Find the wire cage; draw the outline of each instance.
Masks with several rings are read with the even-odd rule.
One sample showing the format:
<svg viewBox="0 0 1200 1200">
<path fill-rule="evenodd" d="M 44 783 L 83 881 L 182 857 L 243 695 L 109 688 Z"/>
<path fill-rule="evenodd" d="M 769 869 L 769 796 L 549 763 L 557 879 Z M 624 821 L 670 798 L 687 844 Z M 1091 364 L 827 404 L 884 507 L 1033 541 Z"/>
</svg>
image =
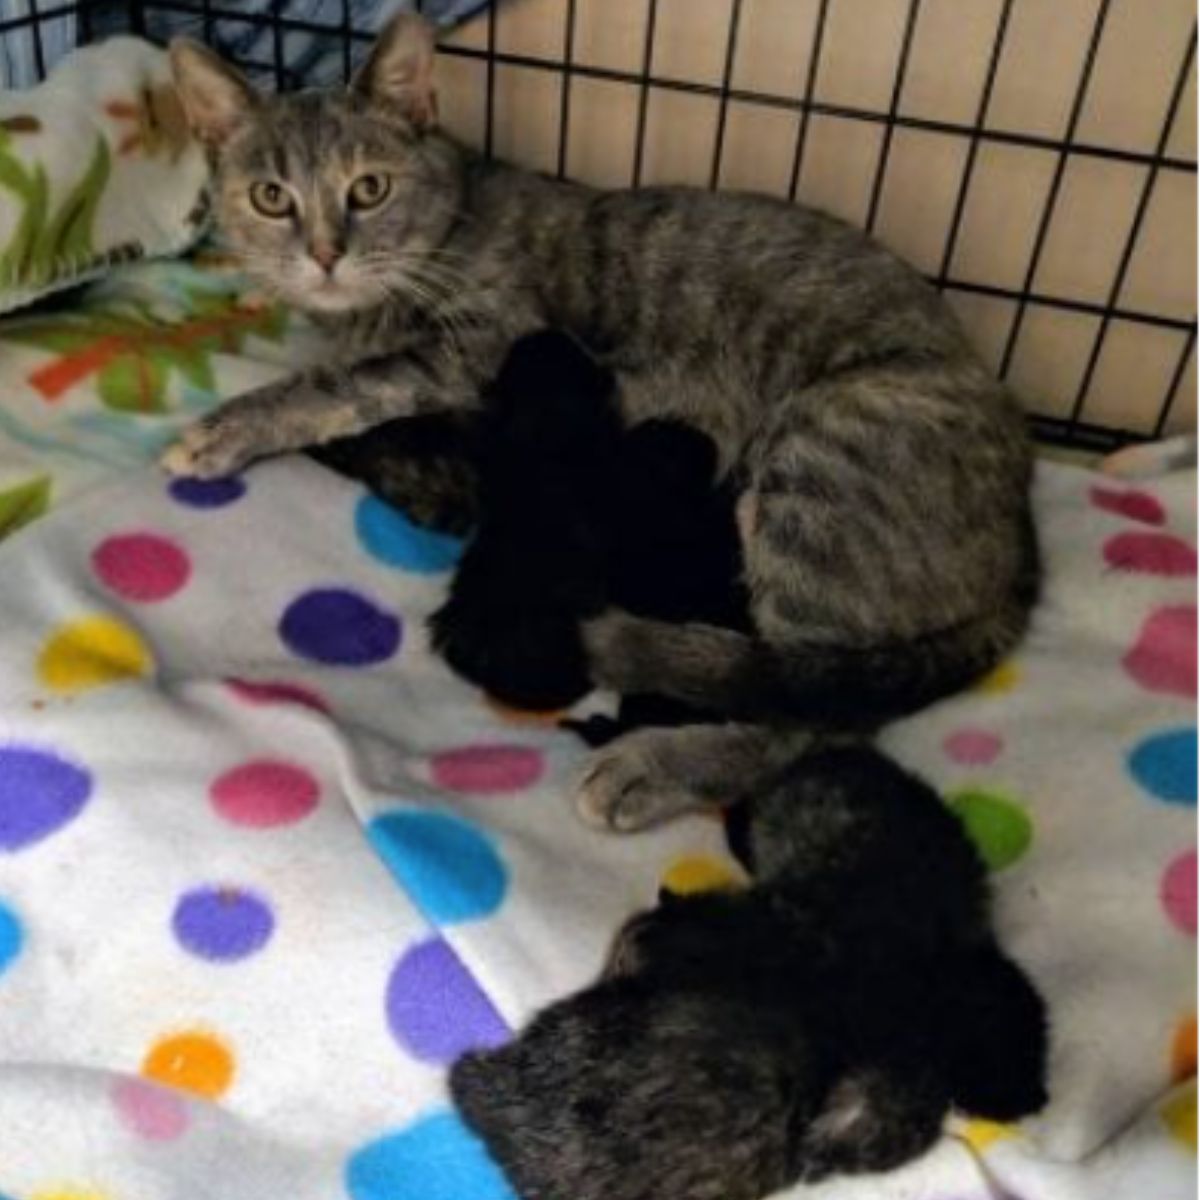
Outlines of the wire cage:
<svg viewBox="0 0 1200 1200">
<path fill-rule="evenodd" d="M 1095 450 L 1194 427 L 1196 419 L 1196 19 L 1192 0 L 762 0 L 497 0 L 442 39 L 441 94 L 444 121 L 456 135 L 486 151 L 562 176 L 613 187 L 679 181 L 712 188 L 750 188 L 817 205 L 873 232 L 918 267 L 944 292 L 983 355 L 1023 400 L 1040 438 Z M 347 78 L 395 2 L 385 0 L 0 0 L 0 68 L 21 57 L 36 80 L 72 45 L 124 29 L 162 41 L 181 30 L 205 39 L 267 86 L 287 88 Z"/>
</svg>

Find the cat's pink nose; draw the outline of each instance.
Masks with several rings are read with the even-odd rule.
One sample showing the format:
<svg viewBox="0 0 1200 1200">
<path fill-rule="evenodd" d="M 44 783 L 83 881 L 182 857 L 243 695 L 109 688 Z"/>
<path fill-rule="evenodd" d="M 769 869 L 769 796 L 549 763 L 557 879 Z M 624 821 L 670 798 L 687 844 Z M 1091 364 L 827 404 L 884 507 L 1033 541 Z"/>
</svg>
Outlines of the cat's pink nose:
<svg viewBox="0 0 1200 1200">
<path fill-rule="evenodd" d="M 340 251 L 335 247 L 328 245 L 320 244 L 311 246 L 309 251 L 310 257 L 328 273 L 331 273 L 342 256 Z"/>
</svg>

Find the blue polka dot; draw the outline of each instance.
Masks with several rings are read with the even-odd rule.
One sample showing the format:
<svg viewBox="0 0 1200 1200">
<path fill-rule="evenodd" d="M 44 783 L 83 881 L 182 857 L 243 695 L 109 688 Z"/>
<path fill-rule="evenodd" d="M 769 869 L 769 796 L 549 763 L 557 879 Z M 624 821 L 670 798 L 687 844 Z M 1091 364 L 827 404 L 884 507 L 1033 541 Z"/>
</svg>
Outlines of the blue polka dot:
<svg viewBox="0 0 1200 1200">
<path fill-rule="evenodd" d="M 2 975 L 20 953 L 23 942 L 23 933 L 21 925 L 16 916 L 8 906 L 0 902 L 0 975 Z"/>
<path fill-rule="evenodd" d="M 1197 801 L 1197 731 L 1193 728 L 1182 728 L 1157 734 L 1142 741 L 1131 753 L 1129 759 L 1129 770 L 1141 786 L 1157 799 L 1173 804 L 1194 806 Z"/>
<path fill-rule="evenodd" d="M 425 811 L 391 812 L 372 821 L 368 827 L 368 838 L 391 872 L 428 919 L 441 925 L 484 918 L 500 908 L 507 888 L 507 873 L 504 863 L 486 835 L 468 822 L 444 813 Z"/>
<path fill-rule="evenodd" d="M 356 1151 L 346 1166 L 346 1187 L 352 1200 L 517 1200 L 500 1169 L 490 1157 L 484 1144 L 453 1114 L 445 1111 L 422 1119 L 400 1133 L 379 1139 Z"/>
<path fill-rule="evenodd" d="M 290 603 L 279 623 L 280 636 L 289 649 L 300 657 L 323 664 L 357 667 L 374 665 L 385 661 L 395 654 L 401 643 L 402 627 L 400 619 L 362 595 L 348 589 L 331 588 L 308 591 Z"/>
<path fill-rule="evenodd" d="M 191 477 L 181 477 L 172 481 L 168 489 L 171 496 L 177 501 L 190 507 L 205 509 L 222 507 L 240 499 L 246 493 L 246 485 L 243 480 L 237 477 L 228 477 L 205 480 Z"/>
<path fill-rule="evenodd" d="M 399 510 L 370 495 L 365 495 L 358 503 L 355 514 L 355 529 L 361 544 L 370 555 L 387 565 L 420 574 L 437 574 L 451 570 L 458 563 L 463 551 L 463 539 L 418 526 Z"/>
</svg>

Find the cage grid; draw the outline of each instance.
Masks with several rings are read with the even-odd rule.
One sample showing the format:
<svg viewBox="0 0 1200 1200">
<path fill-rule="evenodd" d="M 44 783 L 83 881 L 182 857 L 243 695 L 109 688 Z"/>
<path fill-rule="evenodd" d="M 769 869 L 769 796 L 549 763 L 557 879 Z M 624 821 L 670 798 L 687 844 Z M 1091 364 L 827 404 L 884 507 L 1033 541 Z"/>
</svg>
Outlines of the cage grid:
<svg viewBox="0 0 1200 1200">
<path fill-rule="evenodd" d="M 642 27 L 633 61 L 617 64 L 580 52 L 584 7 L 595 17 L 595 0 L 499 0 L 439 47 L 446 59 L 469 67 L 482 92 L 482 113 L 473 127 L 457 131 L 489 154 L 500 151 L 569 178 L 585 84 L 633 90 L 632 130 L 615 178 L 610 170 L 603 182 L 636 185 L 660 181 L 653 161 L 665 140 L 652 134 L 656 108 L 672 97 L 701 99 L 713 108 L 706 155 L 685 180 L 715 189 L 726 186 L 735 117 L 751 110 L 794 123 L 776 150 L 779 195 L 819 202 L 830 172 L 812 169 L 819 122 L 879 132 L 872 154 L 856 165 L 865 182 L 852 210 L 839 213 L 905 250 L 883 227 L 889 191 L 901 173 L 901 139 L 933 136 L 961 151 L 961 169 L 948 175 L 945 219 L 917 264 L 953 304 L 994 368 L 1025 399 L 1036 434 L 1049 441 L 1100 450 L 1195 424 L 1196 291 L 1185 266 L 1181 289 L 1176 254 L 1194 255 L 1196 158 L 1193 133 L 1178 134 L 1194 116 L 1196 25 L 1194 12 L 1171 38 L 1170 55 L 1161 54 L 1165 99 L 1153 138 L 1133 145 L 1083 129 L 1103 57 L 1130 29 L 1132 0 L 1076 0 L 1059 11 L 1077 18 L 1078 63 L 1063 123 L 1058 132 L 994 120 L 998 87 L 1017 23 L 1058 0 L 957 0 L 994 13 L 970 119 L 915 110 L 904 102 L 924 21 L 935 22 L 949 0 L 793 0 L 792 21 L 807 20 L 808 57 L 794 89 L 748 85 L 737 78 L 748 17 L 769 0 L 636 0 Z M 0 39 L 25 38 L 37 78 L 43 77 L 64 43 L 63 29 L 78 43 L 121 28 L 160 40 L 181 28 L 213 45 L 267 84 L 288 89 L 311 82 L 314 47 L 344 80 L 376 33 L 359 21 L 353 0 L 325 0 L 323 6 L 294 0 L 9 0 L 26 11 L 8 16 L 0 0 Z M 867 34 L 885 8 L 900 18 L 886 95 L 857 104 L 822 88 L 836 22 L 859 17 Z M 1124 220 L 1112 220 L 1102 239 L 1112 265 L 1107 279 L 1072 289 L 1043 283 L 1048 262 L 1081 257 L 1074 219 L 1081 172 L 1125 196 Z M 1023 263 L 963 270 L 963 248 L 987 251 L 989 215 L 1004 218 L 1002 157 L 1018 186 L 1037 177 L 1018 197 L 1028 208 Z M 667 40 L 663 19 L 678 23 L 687 3 L 697 20 L 709 20 L 715 4 L 724 10 L 715 32 L 718 52 L 709 78 L 666 72 L 659 65 Z M 552 129 L 542 152 L 531 155 L 501 102 L 505 83 L 532 73 L 557 84 Z M 550 48 L 512 46 L 503 30 L 518 19 L 544 29 L 561 22 L 562 41 Z M 1152 387 L 1153 393 L 1115 407 L 1110 394 L 1121 385 Z M 1175 278 L 1175 296 L 1146 295 L 1147 284 L 1170 274 Z M 1160 0 L 1146 21 L 1177 13 L 1184 0 Z M 1141 298 L 1130 296 L 1132 276 L 1139 275 Z"/>
</svg>

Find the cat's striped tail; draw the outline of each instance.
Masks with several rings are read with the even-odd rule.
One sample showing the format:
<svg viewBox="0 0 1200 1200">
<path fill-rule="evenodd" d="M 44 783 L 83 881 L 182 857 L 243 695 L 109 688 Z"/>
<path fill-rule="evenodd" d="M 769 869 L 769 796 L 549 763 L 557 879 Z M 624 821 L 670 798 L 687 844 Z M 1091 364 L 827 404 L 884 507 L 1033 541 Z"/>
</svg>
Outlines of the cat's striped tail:
<svg viewBox="0 0 1200 1200">
<path fill-rule="evenodd" d="M 699 624 L 670 624 L 614 609 L 587 624 L 584 631 L 593 681 L 626 695 L 649 694 L 665 696 L 705 711 L 745 720 L 793 719 L 837 727 L 871 725 L 910 713 L 966 687 L 992 669 L 1017 644 L 1028 623 L 1029 605 L 1016 601 L 981 618 L 907 640 L 861 647 L 844 647 L 815 642 L 778 649 L 755 637 L 723 628 Z"/>
</svg>

